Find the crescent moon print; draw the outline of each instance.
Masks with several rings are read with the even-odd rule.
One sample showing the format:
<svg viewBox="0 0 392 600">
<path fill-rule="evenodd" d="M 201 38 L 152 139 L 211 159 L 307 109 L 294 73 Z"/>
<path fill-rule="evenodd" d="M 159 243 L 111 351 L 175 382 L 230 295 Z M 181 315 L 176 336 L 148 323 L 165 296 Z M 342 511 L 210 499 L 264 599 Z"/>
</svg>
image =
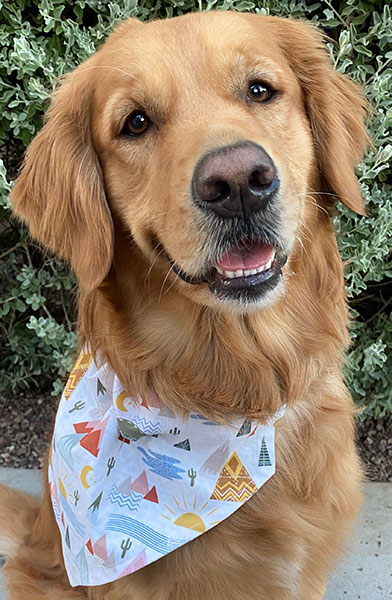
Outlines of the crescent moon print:
<svg viewBox="0 0 392 600">
<path fill-rule="evenodd" d="M 80 475 L 80 479 L 82 484 L 85 489 L 91 488 L 91 484 L 96 483 L 96 479 L 93 478 L 93 474 L 94 470 L 90 465 L 85 465 L 82 469 Z"/>
</svg>

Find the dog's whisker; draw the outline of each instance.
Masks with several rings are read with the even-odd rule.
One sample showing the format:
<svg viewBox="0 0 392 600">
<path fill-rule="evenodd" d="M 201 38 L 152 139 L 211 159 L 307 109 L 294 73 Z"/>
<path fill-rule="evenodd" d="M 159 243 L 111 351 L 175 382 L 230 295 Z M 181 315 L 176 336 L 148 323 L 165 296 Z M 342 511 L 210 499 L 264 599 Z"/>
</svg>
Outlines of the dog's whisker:
<svg viewBox="0 0 392 600">
<path fill-rule="evenodd" d="M 158 299 L 159 304 L 161 302 L 163 290 L 166 282 L 170 274 L 173 270 L 174 266 L 174 264 L 171 264 L 170 268 L 169 268 L 161 286 Z"/>
<path fill-rule="evenodd" d="M 166 295 L 177 281 L 179 278 L 179 274 L 177 273 L 174 274 L 176 275 L 173 281 L 168 288 L 164 293 Z"/>
<path fill-rule="evenodd" d="M 307 202 L 312 205 L 316 208 L 323 212 L 329 217 L 329 214 L 327 210 L 319 204 L 317 202 L 312 196 L 311 194 L 302 193 L 297 195 L 302 198 L 305 202 Z M 334 195 L 332 194 L 328 194 L 332 196 Z M 313 191 L 312 194 L 314 193 Z"/>
<path fill-rule="evenodd" d="M 145 276 L 144 280 L 144 284 L 145 284 L 150 275 L 153 268 L 156 262 L 161 255 L 164 251 L 164 250 L 161 246 L 161 249 L 158 244 L 154 249 L 157 253 L 154 257 L 153 261 L 151 262 L 148 270 Z"/>
<path fill-rule="evenodd" d="M 150 297 L 151 289 L 150 285 L 151 281 L 151 273 L 154 266 L 159 257 L 164 251 L 164 250 L 161 246 L 160 250 L 158 244 L 155 248 L 155 250 L 159 250 L 159 251 L 154 258 L 154 259 L 150 264 L 150 266 L 145 276 L 143 284 L 146 285 L 147 282 L 147 292 L 149 297 Z"/>
<path fill-rule="evenodd" d="M 136 78 L 130 73 L 129 73 L 122 69 L 111 65 L 90 65 L 92 66 L 84 67 L 84 70 L 102 69 L 106 69 L 113 70 L 119 72 L 120 72 L 128 77 L 133 80 Z"/>
</svg>

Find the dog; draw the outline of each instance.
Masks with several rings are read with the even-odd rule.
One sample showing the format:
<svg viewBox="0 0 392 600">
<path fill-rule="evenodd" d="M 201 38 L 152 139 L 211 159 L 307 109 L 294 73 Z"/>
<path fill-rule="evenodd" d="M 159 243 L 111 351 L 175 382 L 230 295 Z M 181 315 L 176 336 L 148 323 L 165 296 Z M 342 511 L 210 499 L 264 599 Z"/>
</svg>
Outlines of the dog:
<svg viewBox="0 0 392 600">
<path fill-rule="evenodd" d="M 11 600 L 53 598 L 196 600 L 259 598 L 266 600 L 322 600 L 329 572 L 340 553 L 360 506 L 362 472 L 354 444 L 355 408 L 342 379 L 343 351 L 348 342 L 348 319 L 342 267 L 331 221 L 336 200 L 362 216 L 366 213 L 354 170 L 369 142 L 364 125 L 367 103 L 356 84 L 332 68 L 322 35 L 314 26 L 294 20 L 228 12 L 204 12 L 144 24 L 132 18 L 116 28 L 102 47 L 65 79 L 55 93 L 44 126 L 29 147 L 11 196 L 14 211 L 29 227 L 32 237 L 68 261 L 79 279 L 79 346 L 109 366 L 131 398 L 146 398 L 152 391 L 168 409 L 185 421 L 192 412 L 224 427 L 234 418 L 265 426 L 281 409 L 285 413 L 274 423 L 276 472 L 227 519 L 165 556 L 113 581 L 97 585 L 71 587 L 66 570 L 48 484 L 42 503 L 3 486 L 0 490 L 0 537 Z"/>
</svg>

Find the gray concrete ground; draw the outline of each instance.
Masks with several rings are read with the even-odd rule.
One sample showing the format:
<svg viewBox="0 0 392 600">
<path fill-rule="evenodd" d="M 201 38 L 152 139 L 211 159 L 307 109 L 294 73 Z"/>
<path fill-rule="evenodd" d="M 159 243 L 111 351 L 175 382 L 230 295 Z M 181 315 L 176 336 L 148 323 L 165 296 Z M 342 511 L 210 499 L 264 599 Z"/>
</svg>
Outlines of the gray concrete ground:
<svg viewBox="0 0 392 600">
<path fill-rule="evenodd" d="M 380 483 L 366 483 L 365 488 L 365 502 L 355 536 L 352 541 L 350 552 L 335 574 L 331 577 L 324 600 L 392 600 L 392 484 Z M 0 469 L 0 482 L 20 489 L 35 495 L 39 495 L 41 491 L 41 473 L 37 471 L 14 469 Z M 0 600 L 6 600 L 7 596 L 4 587 L 4 582 L 0 575 Z"/>
</svg>

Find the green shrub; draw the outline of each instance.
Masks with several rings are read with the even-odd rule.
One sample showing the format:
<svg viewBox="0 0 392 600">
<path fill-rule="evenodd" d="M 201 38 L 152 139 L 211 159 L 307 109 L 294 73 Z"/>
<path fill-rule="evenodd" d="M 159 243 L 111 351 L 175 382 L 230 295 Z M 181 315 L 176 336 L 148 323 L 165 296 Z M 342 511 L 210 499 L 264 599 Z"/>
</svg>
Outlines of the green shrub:
<svg viewBox="0 0 392 600">
<path fill-rule="evenodd" d="M 21 228 L 11 219 L 7 197 L 12 179 L 15 175 L 24 149 L 40 127 L 49 96 L 60 75 L 72 69 L 93 52 L 117 22 L 131 16 L 146 19 L 178 15 L 191 10 L 229 9 L 309 19 L 320 25 L 331 38 L 329 45 L 336 69 L 350 75 L 364 86 L 373 106 L 369 127 L 375 146 L 357 170 L 368 207 L 369 219 L 360 218 L 340 207 L 341 215 L 336 224 L 342 257 L 346 262 L 347 287 L 355 323 L 351 329 L 353 345 L 348 355 L 346 374 L 349 385 L 356 399 L 366 406 L 366 412 L 378 417 L 392 411 L 392 325 L 390 317 L 391 283 L 391 239 L 392 235 L 391 176 L 392 139 L 390 128 L 392 117 L 392 21 L 389 7 L 381 0 L 355 0 L 308 2 L 304 0 L 211 0 L 207 2 L 186 0 L 118 0 L 114 2 L 99 0 L 11 0 L 0 2 L 0 111 L 1 117 L 0 209 L 2 298 L 0 304 L 2 339 L 0 350 L 0 389 L 13 392 L 35 385 L 42 387 L 54 385 L 54 394 L 60 390 L 61 382 L 55 377 L 63 375 L 69 366 L 75 341 L 73 299 L 74 281 L 64 266 L 52 257 L 43 256 Z"/>
</svg>

